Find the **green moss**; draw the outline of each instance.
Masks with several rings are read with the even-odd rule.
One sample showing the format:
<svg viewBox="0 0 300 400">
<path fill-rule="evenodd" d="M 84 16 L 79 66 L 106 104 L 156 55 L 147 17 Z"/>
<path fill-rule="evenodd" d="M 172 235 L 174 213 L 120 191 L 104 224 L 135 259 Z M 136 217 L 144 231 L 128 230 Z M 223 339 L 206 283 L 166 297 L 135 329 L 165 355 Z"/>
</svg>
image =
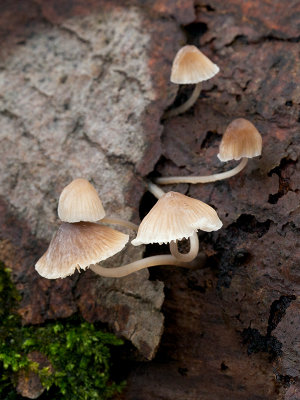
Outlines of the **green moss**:
<svg viewBox="0 0 300 400">
<path fill-rule="evenodd" d="M 92 324 L 85 322 L 63 322 L 48 323 L 41 327 L 27 326 L 21 326 L 20 317 L 14 312 L 20 297 L 10 278 L 9 270 L 4 268 L 3 264 L 0 264 L 0 398 L 12 400 L 18 398 L 13 388 L 14 380 L 18 371 L 26 369 L 34 371 L 39 374 L 43 386 L 52 393 L 51 398 L 58 400 L 103 400 L 108 399 L 123 389 L 124 383 L 118 384 L 110 380 L 110 347 L 122 345 L 122 341 L 111 334 L 100 331 Z M 51 363 L 54 371 L 50 372 L 49 368 L 40 369 L 38 364 L 30 361 L 27 356 L 31 351 L 38 351 L 45 355 Z"/>
</svg>

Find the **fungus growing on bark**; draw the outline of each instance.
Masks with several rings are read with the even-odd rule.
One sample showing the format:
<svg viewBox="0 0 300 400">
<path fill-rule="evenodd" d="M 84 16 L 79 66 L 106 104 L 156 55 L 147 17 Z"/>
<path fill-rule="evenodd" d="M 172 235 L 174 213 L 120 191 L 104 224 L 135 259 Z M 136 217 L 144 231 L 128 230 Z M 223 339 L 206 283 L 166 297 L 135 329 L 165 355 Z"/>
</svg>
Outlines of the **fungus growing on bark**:
<svg viewBox="0 0 300 400">
<path fill-rule="evenodd" d="M 260 156 L 262 149 L 262 137 L 254 125 L 250 121 L 240 118 L 232 121 L 228 126 L 224 134 L 220 145 L 218 157 L 221 161 L 238 160 L 242 159 L 240 163 L 234 168 L 228 171 L 221 173 L 205 176 L 188 176 L 160 177 L 155 179 L 156 183 L 163 185 L 178 183 L 189 183 L 193 184 L 213 182 L 229 178 L 235 175 L 245 168 L 249 158 Z"/>
<path fill-rule="evenodd" d="M 243 118 L 239 118 L 232 121 L 228 126 L 222 138 L 221 144 L 220 144 L 218 157 L 220 161 L 225 162 L 231 160 L 239 160 L 242 158 L 252 158 L 261 155 L 262 147 L 262 138 L 260 134 L 254 125 L 249 121 Z"/>
<path fill-rule="evenodd" d="M 64 188 L 59 198 L 58 211 L 58 216 L 62 221 L 71 223 L 83 221 L 91 222 L 95 222 L 104 218 L 105 212 L 99 196 L 96 190 L 91 183 L 90 183 L 85 179 L 80 178 L 74 180 Z"/>
<path fill-rule="evenodd" d="M 58 206 L 58 216 L 62 221 L 71 223 L 83 221 L 94 222 L 101 220 L 101 223 L 124 226 L 132 230 L 137 230 L 138 226 L 128 221 L 114 217 L 105 217 L 105 212 L 100 198 L 96 190 L 92 184 L 85 179 L 79 178 L 74 180 L 64 188 L 60 196 Z"/>
<path fill-rule="evenodd" d="M 193 259 L 197 256 L 199 247 L 198 237 L 196 233 L 198 229 L 208 232 L 214 231 L 220 229 L 222 224 L 216 212 L 213 208 L 199 200 L 191 198 L 180 193 L 174 192 L 168 192 L 161 197 L 140 224 L 136 238 L 131 243 L 136 246 L 141 244 L 158 243 L 172 243 L 170 249 L 172 254 L 183 261 L 189 261 Z M 176 242 L 184 238 L 190 238 L 190 251 L 186 254 L 179 253 L 177 247 Z"/>
<path fill-rule="evenodd" d="M 170 79 L 172 83 L 181 84 L 196 84 L 193 92 L 191 96 L 184 104 L 165 113 L 163 118 L 168 118 L 184 112 L 194 105 L 200 94 L 202 86 L 201 82 L 209 79 L 216 75 L 219 71 L 219 67 L 215 64 L 196 47 L 192 45 L 186 45 L 179 50 L 176 55 L 173 62 Z"/>
<path fill-rule="evenodd" d="M 63 278 L 72 274 L 77 270 L 84 269 L 91 265 L 106 259 L 121 251 L 129 240 L 129 236 L 106 226 L 89 222 L 79 222 L 77 223 L 65 223 L 61 224 L 58 230 L 52 239 L 46 252 L 38 261 L 35 267 L 38 273 L 42 276 L 49 279 Z"/>
</svg>

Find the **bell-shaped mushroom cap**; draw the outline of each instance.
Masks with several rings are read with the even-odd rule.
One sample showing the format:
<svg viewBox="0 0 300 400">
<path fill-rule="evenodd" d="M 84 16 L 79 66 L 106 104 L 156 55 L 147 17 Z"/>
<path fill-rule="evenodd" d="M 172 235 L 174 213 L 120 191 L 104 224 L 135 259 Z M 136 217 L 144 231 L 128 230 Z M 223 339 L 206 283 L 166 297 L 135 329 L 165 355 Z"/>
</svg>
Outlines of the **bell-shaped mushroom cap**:
<svg viewBox="0 0 300 400">
<path fill-rule="evenodd" d="M 172 67 L 171 76 L 170 80 L 174 83 L 181 84 L 195 84 L 207 80 L 211 78 L 219 72 L 219 67 L 208 59 L 198 48 L 192 45 L 186 45 L 178 51 L 174 59 Z"/>
<path fill-rule="evenodd" d="M 261 155 L 262 149 L 262 138 L 260 134 L 253 124 L 249 121 L 243 118 L 239 118 L 232 121 L 228 126 L 223 136 L 222 140 L 220 144 L 218 158 L 223 162 L 231 160 L 238 160 L 244 157 L 249 158 L 255 157 Z"/>
<path fill-rule="evenodd" d="M 199 200 L 191 198 L 182 194 L 175 192 L 168 192 L 159 199 L 155 205 L 146 216 L 141 223 L 138 230 L 137 236 L 131 243 L 136 246 L 141 244 L 156 243 L 161 244 L 190 237 L 193 233 L 199 229 L 209 232 L 217 230 L 221 228 L 222 224 L 216 212 L 213 208 Z"/>
<path fill-rule="evenodd" d="M 105 212 L 101 201 L 95 188 L 85 179 L 75 179 L 63 189 L 59 199 L 58 210 L 58 216 L 62 221 L 71 223 L 83 221 L 94 222 L 104 218 Z"/>
<path fill-rule="evenodd" d="M 63 278 L 72 274 L 79 268 L 85 269 L 90 265 L 97 263 L 110 257 L 122 250 L 128 241 L 129 236 L 106 226 L 88 222 L 80 222 L 78 223 L 63 223 L 58 230 L 52 239 L 46 252 L 36 263 L 35 268 L 40 275 L 49 279 Z"/>
</svg>

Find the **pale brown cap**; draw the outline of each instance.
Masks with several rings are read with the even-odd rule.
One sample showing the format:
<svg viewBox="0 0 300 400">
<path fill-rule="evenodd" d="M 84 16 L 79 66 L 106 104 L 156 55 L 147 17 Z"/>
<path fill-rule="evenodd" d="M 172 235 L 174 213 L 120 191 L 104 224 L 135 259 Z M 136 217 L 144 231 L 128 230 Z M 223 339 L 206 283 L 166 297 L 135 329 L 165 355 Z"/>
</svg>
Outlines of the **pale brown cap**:
<svg viewBox="0 0 300 400">
<path fill-rule="evenodd" d="M 97 263 L 110 257 L 122 250 L 128 241 L 129 236 L 109 227 L 94 223 L 86 222 L 81 222 L 77 223 L 63 223 L 58 230 L 52 239 L 46 252 L 36 263 L 35 268 L 40 275 L 49 279 L 63 278 L 74 273 L 76 269 L 85 269 L 90 265 Z"/>
<path fill-rule="evenodd" d="M 131 243 L 136 246 L 141 244 L 156 243 L 168 243 L 172 241 L 190 237 L 193 233 L 199 229 L 209 232 L 217 230 L 221 228 L 222 224 L 216 212 L 213 208 L 199 200 L 191 198 L 182 194 L 175 192 L 168 192 L 159 199 L 155 205 L 146 216 L 141 223 L 138 230 L 137 236 Z"/>
<path fill-rule="evenodd" d="M 75 179 L 63 189 L 59 199 L 58 210 L 58 216 L 62 221 L 71 223 L 83 221 L 94 222 L 104 218 L 105 212 L 101 201 L 95 188 L 85 179 Z"/>
<path fill-rule="evenodd" d="M 219 72 L 219 67 L 211 61 L 196 47 L 192 45 L 186 45 L 179 50 L 176 55 L 173 62 L 170 81 L 174 83 L 179 84 L 195 84 L 207 80 L 211 78 Z"/>
<path fill-rule="evenodd" d="M 250 158 L 260 156 L 262 151 L 262 138 L 260 134 L 253 124 L 249 121 L 243 118 L 239 118 L 232 121 L 228 126 L 223 136 L 222 140 L 220 144 L 218 158 L 223 162 L 231 160 L 238 160 L 245 157 Z"/>
</svg>

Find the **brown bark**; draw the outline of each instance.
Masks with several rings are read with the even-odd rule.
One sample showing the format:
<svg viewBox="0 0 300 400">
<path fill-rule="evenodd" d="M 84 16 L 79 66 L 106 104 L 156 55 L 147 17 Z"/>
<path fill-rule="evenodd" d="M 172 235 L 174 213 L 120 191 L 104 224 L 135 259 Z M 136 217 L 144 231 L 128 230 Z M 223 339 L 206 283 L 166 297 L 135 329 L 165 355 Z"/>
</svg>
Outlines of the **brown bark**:
<svg viewBox="0 0 300 400">
<path fill-rule="evenodd" d="M 162 156 L 154 171 L 162 175 L 203 175 L 229 169 L 230 165 L 223 166 L 216 157 L 221 136 L 229 122 L 238 117 L 247 118 L 255 124 L 263 136 L 263 153 L 261 158 L 252 160 L 241 174 L 225 182 L 203 185 L 174 185 L 168 187 L 204 201 L 216 207 L 225 228 L 214 234 L 201 234 L 202 246 L 209 257 L 205 270 L 192 272 L 178 271 L 170 275 L 161 269 L 150 274 L 155 278 L 163 280 L 166 286 L 166 297 L 163 310 L 166 318 L 164 335 L 156 359 L 147 365 L 138 364 L 132 373 L 126 399 L 144 400 L 156 398 L 163 399 L 299 399 L 299 356 L 297 343 L 299 334 L 298 314 L 299 278 L 299 165 L 298 160 L 300 148 L 299 121 L 299 39 L 296 24 L 299 3 L 261 2 L 210 1 L 208 6 L 198 3 L 196 21 L 186 27 L 188 41 L 197 45 L 220 66 L 221 72 L 211 81 L 205 82 L 201 97 L 192 110 L 181 116 L 165 121 L 162 137 Z M 184 101 L 188 88 L 182 88 L 177 99 L 177 104 Z"/>
<path fill-rule="evenodd" d="M 163 306 L 165 329 L 157 355 L 150 363 L 132 363 L 124 399 L 137 400 L 157 399 L 172 400 L 224 399 L 239 400 L 299 399 L 300 364 L 298 343 L 299 329 L 299 185 L 299 121 L 300 115 L 299 70 L 298 1 L 239 0 L 196 2 L 194 11 L 192 3 L 178 0 L 116 2 L 70 1 L 3 2 L 0 25 L 0 37 L 5 40 L 4 55 L 1 59 L 1 71 L 7 72 L 7 61 L 17 47 L 45 28 L 76 37 L 76 43 L 86 56 L 95 55 L 89 46 L 95 46 L 97 35 L 92 35 L 93 25 L 80 26 L 74 20 L 95 15 L 107 15 L 114 10 L 125 16 L 123 21 L 126 33 L 133 21 L 125 18 L 132 5 L 143 16 L 140 43 L 146 32 L 152 39 L 146 47 L 148 72 L 151 76 L 151 86 L 146 86 L 146 72 L 138 76 L 138 84 L 132 75 L 126 87 L 127 92 L 136 84 L 135 96 L 141 96 L 143 112 L 138 116 L 127 110 L 122 124 L 129 120 L 136 133 L 135 139 L 143 141 L 138 157 L 134 143 L 126 144 L 126 152 L 118 151 L 118 138 L 112 145 L 116 152 L 109 155 L 109 163 L 121 174 L 127 173 L 120 200 L 115 189 L 111 187 L 112 200 L 107 205 L 110 212 L 116 212 L 126 205 L 128 213 L 137 221 L 137 212 L 143 192 L 141 178 L 151 172 L 164 175 L 201 174 L 220 172 L 231 167 L 220 163 L 216 157 L 221 136 L 229 122 L 242 116 L 254 123 L 263 136 L 263 153 L 261 159 L 252 159 L 241 174 L 227 181 L 204 185 L 175 185 L 169 188 L 202 200 L 216 208 L 224 226 L 218 233 L 200 235 L 202 246 L 208 257 L 206 268 L 198 271 L 154 269 L 150 278 L 164 281 L 165 299 Z M 71 175 L 61 161 L 62 172 L 57 175 L 52 153 L 44 158 L 37 152 L 44 163 L 46 181 L 40 180 L 42 199 L 52 205 L 46 207 L 37 201 L 38 210 L 30 212 L 18 200 L 24 192 L 26 201 L 31 200 L 22 184 L 21 168 L 16 171 L 20 158 L 13 158 L 13 145 L 1 156 L 6 168 L 6 181 L 1 184 L 3 198 L 0 210 L 1 241 L 0 256 L 14 271 L 14 278 L 23 296 L 20 312 L 26 323 L 39 323 L 49 319 L 69 316 L 79 310 L 87 320 L 108 322 L 115 331 L 132 340 L 143 355 L 150 358 L 154 355 L 162 329 L 162 284 L 147 281 L 147 276 L 140 276 L 139 281 L 129 280 L 125 290 L 121 283 L 100 281 L 90 273 L 55 282 L 40 279 L 33 269 L 34 260 L 41 254 L 55 224 L 55 199 Z M 160 117 L 174 99 L 178 87 L 168 83 L 171 61 L 177 49 L 187 41 L 196 45 L 220 67 L 220 72 L 212 81 L 204 82 L 201 96 L 191 111 L 160 124 Z M 89 129 L 90 121 L 96 121 L 97 107 L 77 123 L 66 140 L 65 153 L 73 160 L 70 167 L 75 168 L 82 158 L 82 149 L 90 145 L 84 165 L 88 163 L 95 145 L 106 157 L 110 147 L 101 143 L 102 135 L 89 141 L 80 139 L 82 132 Z M 12 131 L 28 120 L 25 115 L 9 108 L 9 98 L 1 96 L 3 125 Z M 190 87 L 180 88 L 175 104 L 185 101 Z M 156 316 L 155 330 L 150 323 L 143 331 L 143 324 L 154 311 Z M 25 168 L 35 178 L 37 165 L 25 160 Z M 134 342 L 135 320 L 143 312 L 144 317 L 139 320 L 139 338 Z M 144 196 L 140 210 L 147 210 L 152 200 L 150 196 Z M 35 126 L 30 124 L 22 141 L 35 132 Z M 135 58 L 145 57 L 141 49 L 133 44 L 131 51 L 139 50 Z M 148 287 L 146 295 L 135 288 L 144 283 Z M 101 175 L 93 163 L 88 173 Z M 130 63 L 121 51 L 120 60 L 130 67 Z M 98 187 L 105 183 L 106 176 L 96 180 Z M 112 302 L 108 303 L 106 297 L 117 292 Z M 113 19 L 115 31 L 121 25 Z M 135 122 L 137 118 L 142 120 L 142 128 Z M 76 94 L 67 92 L 73 102 Z M 75 147 L 79 139 L 85 146 Z M 143 343 L 145 332 L 151 336 Z M 43 111 L 52 102 L 47 99 Z M 116 109 L 124 103 L 119 98 Z M 131 290 L 136 290 L 135 296 L 130 296 Z M 76 120 L 73 108 L 70 115 Z M 185 39 L 180 25 L 184 25 Z"/>
</svg>

